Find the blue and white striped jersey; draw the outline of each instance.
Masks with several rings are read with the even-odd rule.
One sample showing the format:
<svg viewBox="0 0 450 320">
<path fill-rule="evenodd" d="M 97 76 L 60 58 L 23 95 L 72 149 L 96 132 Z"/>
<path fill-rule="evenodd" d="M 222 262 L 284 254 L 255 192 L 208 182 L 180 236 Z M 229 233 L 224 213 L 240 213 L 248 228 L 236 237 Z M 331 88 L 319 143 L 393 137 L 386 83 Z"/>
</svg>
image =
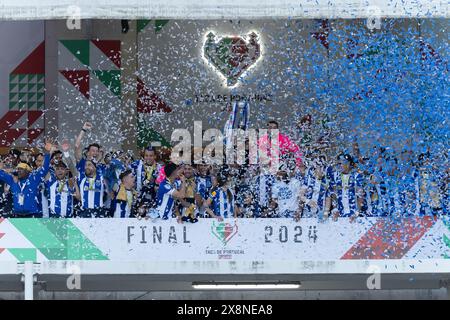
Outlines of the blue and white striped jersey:
<svg viewBox="0 0 450 320">
<path fill-rule="evenodd" d="M 204 200 L 208 199 L 212 186 L 212 181 L 211 176 L 207 176 L 203 177 L 198 175 L 195 177 L 196 189 L 196 193 L 198 193 Z"/>
<path fill-rule="evenodd" d="M 214 213 L 215 215 L 220 216 L 224 218 L 229 218 L 234 217 L 234 213 L 235 197 L 233 192 L 229 188 L 224 190 L 225 189 L 218 187 L 214 187 L 210 193 L 209 197 L 212 201 L 210 208 Z M 229 193 L 230 197 L 227 197 Z"/>
<path fill-rule="evenodd" d="M 363 179 L 362 175 L 358 173 L 353 171 L 347 174 L 336 171 L 334 175 L 334 180 L 331 189 L 332 193 L 335 195 L 337 203 L 335 204 L 339 213 L 340 217 L 347 217 L 355 215 L 359 211 L 357 205 L 357 196 L 363 196 L 357 193 L 358 189 L 363 187 Z"/>
<path fill-rule="evenodd" d="M 144 160 L 138 160 L 134 162 L 130 166 L 133 171 L 136 178 L 136 191 L 141 192 L 143 186 L 150 183 L 151 181 L 155 181 L 161 169 L 161 164 L 156 164 L 152 166 L 144 165 Z"/>
<path fill-rule="evenodd" d="M 309 171 L 306 177 L 304 186 L 306 190 L 304 195 L 307 201 L 313 201 L 317 203 L 317 207 L 313 208 L 306 204 L 303 209 L 303 217 L 311 217 L 319 214 L 323 214 L 325 210 L 325 201 L 328 196 L 330 191 L 329 188 L 330 184 L 325 174 L 322 178 L 316 177 L 312 171 Z"/>
<path fill-rule="evenodd" d="M 159 214 L 159 217 L 165 219 L 171 218 L 174 206 L 174 197 L 172 196 L 177 187 L 176 183 L 171 183 L 166 177 L 160 184 L 158 189 L 157 198 L 156 209 Z"/>
<path fill-rule="evenodd" d="M 258 206 L 263 207 L 268 207 L 270 198 L 271 197 L 272 189 L 274 185 L 276 180 L 274 175 L 268 174 L 261 174 L 255 177 L 254 181 L 251 182 L 251 189 L 256 198 L 255 200 L 258 204 Z"/>
<path fill-rule="evenodd" d="M 82 158 L 76 165 L 76 168 L 79 173 L 83 175 L 84 175 L 85 168 L 86 162 L 87 161 L 86 158 Z M 107 169 L 105 164 L 97 163 L 96 165 L 97 173 L 100 174 L 104 175 Z"/>
<path fill-rule="evenodd" d="M 112 201 L 113 215 L 114 218 L 126 218 L 130 217 L 134 199 L 134 195 L 133 190 L 127 190 L 122 184 L 119 189 L 115 194 L 114 200 Z"/>
<path fill-rule="evenodd" d="M 415 189 L 417 196 L 419 211 L 419 215 L 433 215 L 437 213 L 436 209 L 437 210 L 443 210 L 445 199 L 445 194 L 441 191 L 446 188 L 444 188 L 444 175 L 436 170 L 428 169 L 430 170 L 418 170 L 415 175 Z"/>
<path fill-rule="evenodd" d="M 78 183 L 80 191 L 81 197 L 81 204 L 82 208 L 87 209 L 101 208 L 104 207 L 104 195 L 107 190 L 105 186 L 105 181 L 102 174 L 97 174 L 93 177 L 88 177 L 83 173 L 80 172 L 78 176 Z"/>
<path fill-rule="evenodd" d="M 70 188 L 69 184 L 67 180 L 62 181 L 55 179 L 57 178 L 53 176 L 46 182 L 46 186 L 48 195 L 48 201 L 49 211 L 50 215 L 62 217 L 71 217 L 73 213 L 73 195 L 75 192 L 75 188 Z"/>
</svg>

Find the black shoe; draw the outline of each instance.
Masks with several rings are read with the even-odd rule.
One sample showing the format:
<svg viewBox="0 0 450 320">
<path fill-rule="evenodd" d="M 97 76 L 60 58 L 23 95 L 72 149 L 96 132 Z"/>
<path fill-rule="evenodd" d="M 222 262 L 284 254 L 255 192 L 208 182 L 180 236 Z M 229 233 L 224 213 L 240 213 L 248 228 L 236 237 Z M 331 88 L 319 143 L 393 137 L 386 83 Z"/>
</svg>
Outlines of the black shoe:
<svg viewBox="0 0 450 320">
<path fill-rule="evenodd" d="M 197 218 L 191 218 L 189 219 L 191 223 L 195 223 L 199 221 L 198 220 Z"/>
<path fill-rule="evenodd" d="M 190 219 L 188 217 L 184 216 L 180 219 L 184 222 L 186 222 Z"/>
</svg>

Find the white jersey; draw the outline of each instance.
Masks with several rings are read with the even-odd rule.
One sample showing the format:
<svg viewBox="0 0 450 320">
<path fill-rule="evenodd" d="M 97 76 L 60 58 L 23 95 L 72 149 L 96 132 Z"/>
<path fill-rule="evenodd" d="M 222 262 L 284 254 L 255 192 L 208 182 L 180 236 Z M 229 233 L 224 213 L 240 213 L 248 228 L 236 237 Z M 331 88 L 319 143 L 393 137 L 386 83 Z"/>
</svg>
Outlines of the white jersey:
<svg viewBox="0 0 450 320">
<path fill-rule="evenodd" d="M 293 177 L 288 183 L 281 181 L 276 181 L 273 187 L 272 192 L 272 197 L 277 201 L 278 205 L 278 209 L 280 216 L 292 216 L 299 208 L 299 195 L 301 187 L 301 182 Z"/>
</svg>

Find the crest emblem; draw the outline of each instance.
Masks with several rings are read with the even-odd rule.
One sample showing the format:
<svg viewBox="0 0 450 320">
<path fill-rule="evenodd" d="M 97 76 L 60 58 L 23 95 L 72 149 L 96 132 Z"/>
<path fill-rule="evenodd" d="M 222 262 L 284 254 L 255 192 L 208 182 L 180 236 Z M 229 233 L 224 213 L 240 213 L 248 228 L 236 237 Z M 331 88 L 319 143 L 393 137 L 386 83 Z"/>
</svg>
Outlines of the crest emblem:
<svg viewBox="0 0 450 320">
<path fill-rule="evenodd" d="M 238 227 L 236 223 L 232 224 L 227 222 L 219 222 L 217 225 L 215 221 L 214 220 L 211 227 L 211 231 L 214 236 L 225 245 L 236 235 L 238 231 Z"/>
<path fill-rule="evenodd" d="M 204 45 L 204 56 L 227 80 L 227 86 L 234 86 L 242 74 L 260 58 L 260 46 L 256 33 L 252 32 L 247 37 L 231 36 L 222 37 L 217 42 L 215 33 L 210 32 Z"/>
</svg>

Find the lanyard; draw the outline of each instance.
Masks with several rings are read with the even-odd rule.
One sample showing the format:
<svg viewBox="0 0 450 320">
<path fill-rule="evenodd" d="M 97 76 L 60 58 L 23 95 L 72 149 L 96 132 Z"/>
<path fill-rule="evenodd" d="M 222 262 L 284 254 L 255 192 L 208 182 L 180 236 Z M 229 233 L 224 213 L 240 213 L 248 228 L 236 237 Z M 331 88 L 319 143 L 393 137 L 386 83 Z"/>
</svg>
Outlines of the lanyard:
<svg viewBox="0 0 450 320">
<path fill-rule="evenodd" d="M 150 181 L 152 177 L 153 173 L 155 169 L 155 165 L 150 166 L 144 165 L 145 174 L 146 176 L 146 180 Z"/>
<path fill-rule="evenodd" d="M 95 190 L 95 186 L 96 176 L 92 177 L 94 178 L 88 178 L 89 180 L 89 190 Z"/>
<path fill-rule="evenodd" d="M 60 194 L 63 190 L 66 183 L 66 180 L 62 181 L 58 181 L 59 185 L 58 186 L 58 191 Z"/>
<path fill-rule="evenodd" d="M 188 198 L 193 198 L 194 196 L 194 184 L 195 182 L 193 178 L 189 178 L 191 179 L 186 179 L 186 185 L 185 183 L 186 189 L 186 194 Z"/>
<path fill-rule="evenodd" d="M 27 184 L 27 181 L 25 181 L 25 182 L 22 186 L 19 180 L 18 184 L 22 194 L 23 194 L 23 192 Z"/>
</svg>

